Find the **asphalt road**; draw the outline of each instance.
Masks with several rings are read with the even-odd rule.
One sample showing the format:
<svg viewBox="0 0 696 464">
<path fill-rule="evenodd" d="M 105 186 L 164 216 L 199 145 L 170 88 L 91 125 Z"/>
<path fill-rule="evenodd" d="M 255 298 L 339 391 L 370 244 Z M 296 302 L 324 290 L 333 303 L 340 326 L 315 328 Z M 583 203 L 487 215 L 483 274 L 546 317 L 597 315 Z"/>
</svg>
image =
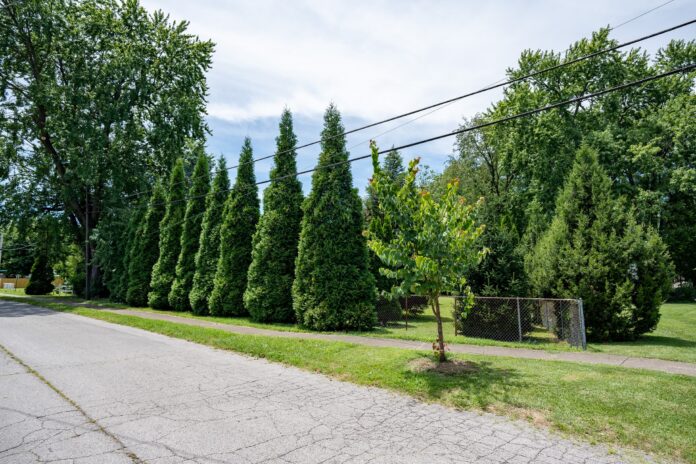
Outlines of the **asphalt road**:
<svg viewBox="0 0 696 464">
<path fill-rule="evenodd" d="M 621 463 L 623 454 L 565 439 L 523 423 L 488 414 L 458 411 L 420 402 L 379 389 L 356 386 L 319 375 L 135 329 L 13 302 L 0 301 L 0 463 L 47 462 L 103 463 L 140 462 L 167 463 L 451 463 Z"/>
</svg>

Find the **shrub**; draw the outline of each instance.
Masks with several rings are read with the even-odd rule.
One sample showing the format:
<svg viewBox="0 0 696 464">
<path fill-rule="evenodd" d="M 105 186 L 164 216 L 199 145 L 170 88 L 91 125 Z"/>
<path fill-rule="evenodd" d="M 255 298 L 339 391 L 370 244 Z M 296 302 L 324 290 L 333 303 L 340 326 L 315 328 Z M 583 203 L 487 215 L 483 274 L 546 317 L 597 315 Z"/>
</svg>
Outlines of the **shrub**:
<svg viewBox="0 0 696 464">
<path fill-rule="evenodd" d="M 48 262 L 48 256 L 44 253 L 40 253 L 36 258 L 32 266 L 30 280 L 28 285 L 25 289 L 25 293 L 29 295 L 42 295 L 50 293 L 53 291 L 54 287 L 52 283 L 53 279 L 53 271 Z"/>
</svg>

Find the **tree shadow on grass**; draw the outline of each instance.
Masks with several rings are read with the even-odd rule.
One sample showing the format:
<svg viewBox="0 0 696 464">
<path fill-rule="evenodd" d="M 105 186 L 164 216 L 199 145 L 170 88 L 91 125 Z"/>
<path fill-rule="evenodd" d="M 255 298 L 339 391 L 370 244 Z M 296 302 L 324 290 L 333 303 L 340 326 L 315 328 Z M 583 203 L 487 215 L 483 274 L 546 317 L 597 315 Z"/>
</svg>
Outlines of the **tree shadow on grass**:
<svg viewBox="0 0 696 464">
<path fill-rule="evenodd" d="M 464 408 L 473 406 L 484 409 L 495 403 L 508 401 L 510 392 L 524 388 L 528 385 L 517 370 L 494 367 L 491 362 L 483 361 L 479 362 L 463 361 L 454 358 L 451 360 L 467 364 L 463 369 L 448 369 L 443 372 L 439 370 L 413 368 L 421 361 L 431 362 L 435 359 L 427 354 L 422 356 L 412 359 L 404 374 L 405 380 L 418 383 L 426 386 L 427 395 L 432 398 L 443 399 L 451 405 Z M 453 370 L 453 374 L 446 371 Z"/>
</svg>

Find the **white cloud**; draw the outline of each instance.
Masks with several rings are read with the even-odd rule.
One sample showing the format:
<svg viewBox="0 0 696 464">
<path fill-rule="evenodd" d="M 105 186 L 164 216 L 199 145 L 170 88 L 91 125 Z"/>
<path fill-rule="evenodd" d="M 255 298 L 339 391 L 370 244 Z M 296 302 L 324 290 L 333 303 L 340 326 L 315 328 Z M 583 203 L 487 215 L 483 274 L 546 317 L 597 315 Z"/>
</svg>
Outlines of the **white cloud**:
<svg viewBox="0 0 696 464">
<path fill-rule="evenodd" d="M 357 124 L 373 121 L 474 90 L 500 80 L 524 49 L 563 49 L 576 40 L 607 24 L 617 24 L 658 5 L 663 0 L 583 1 L 536 0 L 523 2 L 502 1 L 362 0 L 358 1 L 300 0 L 290 1 L 142 0 L 147 9 L 163 9 L 175 19 L 190 21 L 190 31 L 216 43 L 213 67 L 209 74 L 210 96 L 208 113 L 215 122 L 211 144 L 215 147 L 231 145 L 226 152 L 236 153 L 239 145 L 238 134 L 263 126 L 265 133 L 253 140 L 265 153 L 273 149 L 274 130 L 268 120 L 276 120 L 287 105 L 298 118 L 315 121 L 309 140 L 319 136 L 322 112 L 330 101 L 336 102 L 346 120 Z M 462 118 L 485 110 L 501 93 L 491 92 L 452 105 L 379 139 L 389 145 L 449 131 L 458 125 Z M 615 31 L 614 36 L 621 41 L 676 24 L 693 15 L 693 2 L 677 0 Z M 422 149 L 421 153 L 433 153 L 431 163 L 436 169 L 452 146 L 449 140 Z M 672 37 L 693 38 L 693 27 L 645 44 L 651 50 Z M 394 125 L 370 129 L 356 136 L 367 140 Z M 299 142 L 308 141 L 303 135 Z"/>
</svg>

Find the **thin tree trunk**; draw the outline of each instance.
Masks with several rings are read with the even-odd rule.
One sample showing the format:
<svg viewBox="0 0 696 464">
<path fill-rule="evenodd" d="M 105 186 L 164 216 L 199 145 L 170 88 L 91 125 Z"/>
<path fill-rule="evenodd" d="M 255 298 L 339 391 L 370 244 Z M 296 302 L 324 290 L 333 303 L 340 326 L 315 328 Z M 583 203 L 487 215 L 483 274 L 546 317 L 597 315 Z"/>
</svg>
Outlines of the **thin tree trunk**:
<svg viewBox="0 0 696 464">
<path fill-rule="evenodd" d="M 437 324 L 438 337 L 437 341 L 438 353 L 438 361 L 443 362 L 447 361 L 445 349 L 442 322 L 439 301 L 439 295 L 435 295 L 437 296 L 431 297 L 431 303 L 433 312 L 436 318 Z"/>
</svg>

